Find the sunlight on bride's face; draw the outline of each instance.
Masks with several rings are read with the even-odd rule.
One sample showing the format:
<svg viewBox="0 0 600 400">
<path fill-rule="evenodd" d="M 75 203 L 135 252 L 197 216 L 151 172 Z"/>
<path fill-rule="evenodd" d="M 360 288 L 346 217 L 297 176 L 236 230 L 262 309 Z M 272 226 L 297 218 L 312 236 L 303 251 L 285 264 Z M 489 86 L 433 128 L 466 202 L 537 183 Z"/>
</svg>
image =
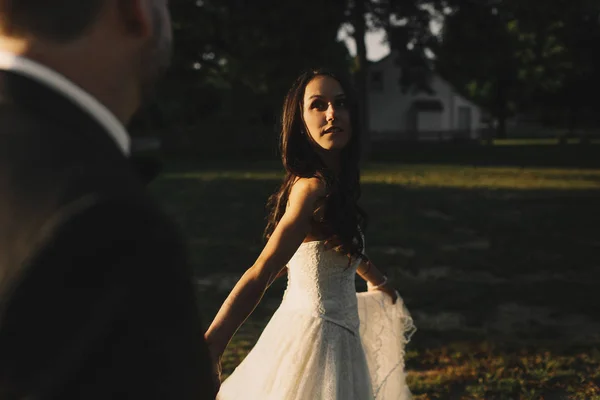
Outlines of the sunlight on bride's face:
<svg viewBox="0 0 600 400">
<path fill-rule="evenodd" d="M 346 96 L 339 82 L 334 78 L 327 76 L 317 76 L 308 83 L 305 89 L 302 114 L 306 128 L 313 141 L 322 148 L 326 150 L 342 150 L 348 143 L 352 134 L 352 130 Z"/>
</svg>

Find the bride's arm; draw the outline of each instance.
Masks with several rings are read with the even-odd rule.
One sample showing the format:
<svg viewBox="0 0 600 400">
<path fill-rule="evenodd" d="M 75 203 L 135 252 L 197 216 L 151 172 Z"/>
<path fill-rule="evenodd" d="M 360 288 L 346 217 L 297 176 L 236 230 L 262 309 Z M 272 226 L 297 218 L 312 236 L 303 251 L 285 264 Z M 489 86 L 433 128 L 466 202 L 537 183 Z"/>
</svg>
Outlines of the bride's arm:
<svg viewBox="0 0 600 400">
<path fill-rule="evenodd" d="M 316 201 L 325 194 L 325 190 L 320 181 L 315 178 L 299 180 L 290 191 L 288 208 L 253 266 L 248 269 L 237 283 L 225 301 L 205 334 L 205 338 L 214 357 L 219 359 L 236 331 L 253 311 L 267 289 L 286 265 L 310 231 L 311 227 L 311 221 Z"/>
<path fill-rule="evenodd" d="M 398 297 L 395 289 L 388 280 L 386 276 L 370 261 L 366 261 L 362 260 L 357 269 L 358 275 L 367 282 L 368 290 L 380 290 L 389 295 L 394 303 L 395 303 Z"/>
</svg>

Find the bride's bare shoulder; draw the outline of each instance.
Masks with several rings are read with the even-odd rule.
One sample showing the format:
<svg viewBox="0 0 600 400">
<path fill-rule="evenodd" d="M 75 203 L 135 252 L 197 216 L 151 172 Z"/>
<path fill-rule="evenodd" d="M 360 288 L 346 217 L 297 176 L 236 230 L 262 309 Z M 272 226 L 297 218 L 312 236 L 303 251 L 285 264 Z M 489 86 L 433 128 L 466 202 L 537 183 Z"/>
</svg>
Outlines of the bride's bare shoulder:
<svg viewBox="0 0 600 400">
<path fill-rule="evenodd" d="M 324 183 L 319 179 L 315 177 L 310 178 L 297 178 L 293 184 L 291 190 L 290 194 L 290 198 L 294 197 L 307 198 L 317 198 L 322 197 L 326 195 L 326 187 Z"/>
</svg>

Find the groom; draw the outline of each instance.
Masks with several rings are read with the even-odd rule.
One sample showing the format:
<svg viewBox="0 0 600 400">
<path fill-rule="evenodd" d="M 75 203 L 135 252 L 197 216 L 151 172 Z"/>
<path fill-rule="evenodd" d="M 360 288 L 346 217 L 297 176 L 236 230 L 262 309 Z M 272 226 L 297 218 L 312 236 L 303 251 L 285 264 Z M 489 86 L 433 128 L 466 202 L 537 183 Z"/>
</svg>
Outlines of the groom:
<svg viewBox="0 0 600 400">
<path fill-rule="evenodd" d="M 173 225 L 148 197 L 129 160 L 130 138 L 123 128 L 168 63 L 171 38 L 167 0 L 0 0 L 0 399 L 214 399 L 209 359 L 182 239 Z"/>
</svg>

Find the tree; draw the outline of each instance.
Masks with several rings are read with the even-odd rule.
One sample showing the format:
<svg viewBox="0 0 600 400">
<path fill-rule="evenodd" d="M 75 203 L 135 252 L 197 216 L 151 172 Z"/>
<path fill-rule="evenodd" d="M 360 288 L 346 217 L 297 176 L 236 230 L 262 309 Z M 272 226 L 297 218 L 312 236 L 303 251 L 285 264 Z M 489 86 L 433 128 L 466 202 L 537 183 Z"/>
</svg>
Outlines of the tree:
<svg viewBox="0 0 600 400">
<path fill-rule="evenodd" d="M 429 90 L 429 79 L 431 75 L 431 63 L 426 55 L 427 51 L 435 42 L 435 37 L 432 33 L 430 23 L 432 15 L 428 8 L 442 0 L 347 0 L 346 22 L 351 28 L 352 36 L 356 45 L 356 54 L 353 66 L 354 75 L 361 108 L 361 125 L 365 138 L 366 155 L 368 155 L 369 144 L 368 99 L 367 93 L 368 81 L 368 64 L 366 50 L 365 35 L 370 30 L 381 29 L 385 30 L 390 47 L 398 57 L 396 61 L 402 70 L 397 82 L 405 91 L 413 87 L 418 89 Z"/>
<path fill-rule="evenodd" d="M 436 13 L 440 14 L 440 9 L 444 9 L 444 2 L 437 0 L 416 0 L 410 1 L 390 0 L 387 7 L 380 7 L 380 15 L 386 18 L 384 26 L 386 30 L 390 47 L 397 56 L 396 64 L 401 68 L 401 74 L 398 78 L 401 88 L 405 91 L 411 90 L 431 92 L 430 81 L 434 67 L 430 54 L 436 47 L 438 43 L 438 38 L 432 30 L 432 23 Z M 386 9 L 388 14 L 384 14 Z"/>
<path fill-rule="evenodd" d="M 456 7 L 446 16 L 440 44 L 436 50 L 436 68 L 439 73 L 455 85 L 458 90 L 491 112 L 498 122 L 496 135 L 503 138 L 506 134 L 506 119 L 514 109 L 513 100 L 519 97 L 518 68 L 518 61 L 516 56 L 517 40 L 508 28 L 513 16 L 507 9 L 500 9 L 498 5 L 491 2 L 466 2 L 460 6 Z"/>
<path fill-rule="evenodd" d="M 187 141 L 205 142 L 198 146 L 211 147 L 207 139 L 226 145 L 253 146 L 260 142 L 271 145 L 275 143 L 273 132 L 283 97 L 295 77 L 306 67 L 332 66 L 348 70 L 350 60 L 345 46 L 337 41 L 337 31 L 344 18 L 345 0 L 289 2 L 273 0 L 206 0 L 202 1 L 172 0 L 171 7 L 174 23 L 175 45 L 175 60 L 163 87 L 165 97 L 174 99 L 167 107 L 171 123 L 190 128 L 184 136 Z"/>
<path fill-rule="evenodd" d="M 600 41 L 600 5 L 597 1 L 585 0 L 568 1 L 562 2 L 561 7 L 554 10 L 549 16 L 550 22 L 557 26 L 558 33 L 565 50 L 565 66 L 560 83 L 556 89 L 546 93 L 540 93 L 537 98 L 541 109 L 540 113 L 550 122 L 559 123 L 566 126 L 569 133 L 573 134 L 579 125 L 592 123 L 599 126 L 598 110 L 600 106 L 600 100 L 597 95 L 600 84 L 600 53 L 597 48 Z"/>
<path fill-rule="evenodd" d="M 502 137 L 506 135 L 505 119 L 518 110 L 548 115 L 556 114 L 557 110 L 581 108 L 581 95 L 587 90 L 581 79 L 585 79 L 587 84 L 594 82 L 598 64 L 593 61 L 596 53 L 591 44 L 598 41 L 598 17 L 597 4 L 589 0 L 547 2 L 536 0 L 525 3 L 515 0 L 493 0 L 482 2 L 465 2 L 455 6 L 446 18 L 440 45 L 436 50 L 436 69 L 468 97 L 487 108 L 498 121 L 497 136 Z"/>
<path fill-rule="evenodd" d="M 356 46 L 356 55 L 353 70 L 354 68 L 355 83 L 358 96 L 359 108 L 359 118 L 363 141 L 363 155 L 367 158 L 370 151 L 370 137 L 368 115 L 368 98 L 367 94 L 368 64 L 366 49 L 365 37 L 367 30 L 367 22 L 366 24 L 367 11 L 372 1 L 359 0 L 350 0 L 348 6 L 348 11 L 349 21 L 353 29 L 353 36 Z"/>
</svg>

